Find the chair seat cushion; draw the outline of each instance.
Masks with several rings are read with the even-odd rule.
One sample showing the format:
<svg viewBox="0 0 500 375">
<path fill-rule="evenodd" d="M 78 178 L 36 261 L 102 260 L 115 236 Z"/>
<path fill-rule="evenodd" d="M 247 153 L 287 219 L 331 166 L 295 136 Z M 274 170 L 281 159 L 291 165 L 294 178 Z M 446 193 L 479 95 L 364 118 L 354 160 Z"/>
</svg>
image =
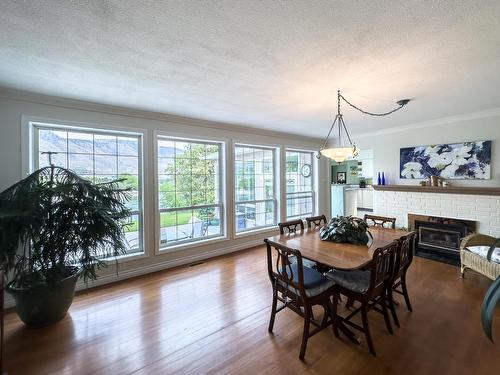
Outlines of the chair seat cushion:
<svg viewBox="0 0 500 375">
<path fill-rule="evenodd" d="M 490 248 L 490 246 L 470 246 L 465 248 L 470 251 L 472 251 L 471 252 L 480 256 L 486 259 L 487 259 L 487 254 Z M 493 262 L 500 263 L 500 248 L 496 247 L 493 251 L 491 258 L 492 263 Z"/>
<path fill-rule="evenodd" d="M 347 271 L 341 270 L 337 270 L 333 269 L 325 274 L 327 278 L 333 281 L 338 285 L 344 288 L 357 293 L 365 293 L 369 289 L 370 281 L 370 271 L 359 270 Z"/>
<path fill-rule="evenodd" d="M 334 281 L 330 280 L 317 271 L 308 267 L 303 267 L 304 286 L 305 292 L 308 297 L 313 297 L 318 295 L 322 293 L 334 285 Z M 290 265 L 290 268 L 286 267 L 285 273 L 290 274 L 290 269 L 293 276 L 292 278 L 293 282 L 298 284 L 298 265 L 294 263 Z M 299 292 L 294 288 L 288 285 L 281 281 L 279 281 L 282 286 L 286 287 L 291 290 L 295 293 Z"/>
<path fill-rule="evenodd" d="M 317 263 L 308 259 L 304 258 L 302 258 L 302 260 L 303 266 L 311 268 L 315 268 L 317 265 Z M 290 256 L 289 259 L 292 264 L 295 263 L 297 263 L 297 258 L 294 256 Z"/>
</svg>

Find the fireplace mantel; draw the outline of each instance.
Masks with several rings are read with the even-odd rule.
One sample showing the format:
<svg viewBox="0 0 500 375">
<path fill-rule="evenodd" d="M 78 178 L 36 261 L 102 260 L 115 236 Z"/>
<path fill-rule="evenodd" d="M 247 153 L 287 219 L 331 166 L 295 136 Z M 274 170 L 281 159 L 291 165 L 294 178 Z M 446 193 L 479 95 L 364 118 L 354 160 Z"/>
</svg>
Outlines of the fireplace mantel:
<svg viewBox="0 0 500 375">
<path fill-rule="evenodd" d="M 435 193 L 458 194 L 479 195 L 500 196 L 500 187 L 460 187 L 456 186 L 438 187 L 427 186 L 411 185 L 373 185 L 373 189 L 377 191 L 385 191 L 408 192 Z"/>
</svg>

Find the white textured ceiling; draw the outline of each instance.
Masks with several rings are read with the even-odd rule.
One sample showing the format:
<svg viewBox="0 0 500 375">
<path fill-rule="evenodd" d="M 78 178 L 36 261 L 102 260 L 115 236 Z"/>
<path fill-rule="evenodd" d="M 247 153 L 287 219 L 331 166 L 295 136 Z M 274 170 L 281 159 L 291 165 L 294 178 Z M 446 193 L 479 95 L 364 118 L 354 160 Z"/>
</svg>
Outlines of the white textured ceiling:
<svg viewBox="0 0 500 375">
<path fill-rule="evenodd" d="M 380 118 L 367 117 L 344 107 L 345 121 L 355 134 L 460 114 L 500 107 L 500 1 L 475 0 L 425 1 L 420 0 L 392 1 L 212 1 L 102 0 L 89 1 L 3 0 L 0 4 L 0 86 L 89 101 L 316 136 L 325 136 L 336 108 L 336 89 L 341 89 L 352 102 L 371 111 L 383 111 L 393 108 L 395 100 L 408 97 L 414 99 L 406 108 L 388 117 Z"/>
</svg>

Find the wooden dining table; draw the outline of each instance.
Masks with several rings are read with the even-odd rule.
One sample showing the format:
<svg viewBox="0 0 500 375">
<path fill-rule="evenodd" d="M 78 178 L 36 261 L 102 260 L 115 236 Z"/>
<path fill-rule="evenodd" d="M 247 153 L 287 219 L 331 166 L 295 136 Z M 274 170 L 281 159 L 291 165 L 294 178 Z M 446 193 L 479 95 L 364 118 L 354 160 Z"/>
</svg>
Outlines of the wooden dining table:
<svg viewBox="0 0 500 375">
<path fill-rule="evenodd" d="M 346 243 L 338 243 L 326 240 L 326 241 L 321 240 L 318 229 L 307 229 L 301 232 L 273 236 L 268 238 L 268 240 L 282 244 L 293 249 L 299 250 L 303 258 L 311 260 L 329 267 L 339 269 L 355 269 L 366 266 L 371 260 L 374 252 L 377 248 L 382 247 L 410 233 L 403 230 L 387 228 L 374 227 L 370 227 L 369 231 L 373 237 L 367 245 L 357 245 Z"/>
<path fill-rule="evenodd" d="M 331 268 L 350 270 L 361 268 L 367 265 L 372 259 L 373 254 L 376 249 L 385 246 L 402 237 L 409 234 L 407 231 L 389 228 L 371 227 L 369 229 L 372 238 L 367 245 L 357 245 L 346 243 L 336 243 L 328 240 L 324 241 L 320 239 L 319 229 L 308 229 L 301 231 L 269 237 L 268 240 L 281 244 L 293 249 L 300 251 L 302 257 Z M 344 333 L 348 339 L 359 345 L 361 341 L 343 322 L 343 318 L 337 316 L 336 323 L 340 331 Z"/>
</svg>

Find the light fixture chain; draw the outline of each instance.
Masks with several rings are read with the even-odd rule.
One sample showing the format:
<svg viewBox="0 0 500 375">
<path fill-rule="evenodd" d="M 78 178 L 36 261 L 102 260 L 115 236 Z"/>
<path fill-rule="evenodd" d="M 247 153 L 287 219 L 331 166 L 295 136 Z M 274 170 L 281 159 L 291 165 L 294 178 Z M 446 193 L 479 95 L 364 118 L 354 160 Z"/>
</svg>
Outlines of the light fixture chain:
<svg viewBox="0 0 500 375">
<path fill-rule="evenodd" d="M 393 113 L 399 110 L 404 107 L 405 104 L 400 105 L 396 108 L 388 112 L 382 113 L 376 113 L 370 112 L 363 110 L 351 103 L 344 97 L 339 92 L 338 95 L 338 99 L 340 103 L 340 98 L 353 108 L 361 112 L 362 113 L 373 116 L 385 116 Z"/>
<path fill-rule="evenodd" d="M 352 140 L 340 110 L 341 104 L 341 99 L 345 101 L 348 105 L 364 114 L 375 116 L 385 116 L 397 111 L 406 105 L 411 100 L 407 99 L 400 100 L 396 103 L 400 106 L 386 113 L 376 113 L 365 111 L 351 103 L 341 95 L 340 90 L 338 90 L 338 112 L 320 149 L 316 157 L 319 159 L 322 154 L 338 162 L 344 161 L 349 156 L 356 156 L 360 153 L 355 144 Z M 326 149 L 329 138 L 336 123 L 338 127 L 338 147 L 333 147 Z M 352 149 L 350 150 L 346 148 L 344 143 L 346 136 Z"/>
</svg>

